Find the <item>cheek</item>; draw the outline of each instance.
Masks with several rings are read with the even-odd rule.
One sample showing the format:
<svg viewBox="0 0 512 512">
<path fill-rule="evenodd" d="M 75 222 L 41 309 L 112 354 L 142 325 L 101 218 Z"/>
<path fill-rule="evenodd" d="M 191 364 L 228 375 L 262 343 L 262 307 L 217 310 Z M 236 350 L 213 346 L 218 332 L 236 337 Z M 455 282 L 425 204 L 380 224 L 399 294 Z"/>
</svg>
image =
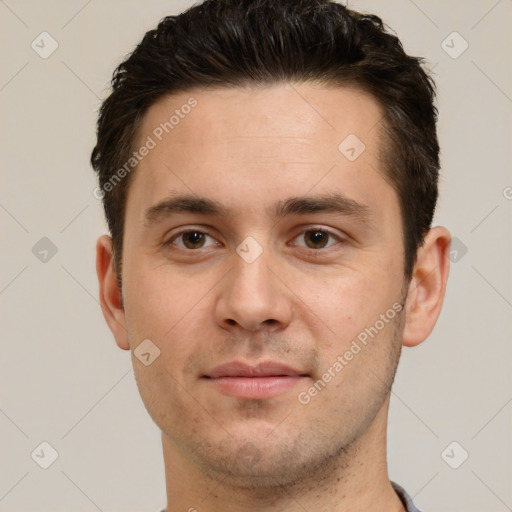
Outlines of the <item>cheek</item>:
<svg viewBox="0 0 512 512">
<path fill-rule="evenodd" d="M 400 353 L 400 322 L 397 314 L 392 318 L 395 311 L 389 308 L 387 322 L 383 321 L 378 317 L 372 323 L 360 328 L 355 329 L 352 336 L 345 336 L 334 339 L 330 348 L 325 350 L 323 356 L 321 373 L 318 378 L 327 383 L 324 399 L 332 403 L 336 409 L 342 412 L 351 410 L 353 414 L 348 414 L 348 417 L 363 417 L 371 409 L 378 406 L 391 385 L 398 362 Z"/>
<path fill-rule="evenodd" d="M 182 321 L 194 310 L 194 305 L 198 303 L 202 292 L 204 296 L 204 286 L 199 287 L 197 283 L 192 279 L 182 276 L 178 272 L 162 267 L 154 269 L 141 266 L 138 272 L 126 272 L 125 287 L 126 302 L 125 306 L 127 321 L 130 326 L 130 331 L 150 338 L 165 339 L 172 330 L 179 328 Z"/>
<path fill-rule="evenodd" d="M 161 350 L 157 362 L 164 367 L 163 371 L 152 376 L 152 380 L 166 379 L 170 376 L 184 384 L 188 384 L 188 363 L 193 354 L 205 346 L 204 332 L 212 328 L 213 309 L 213 296 L 209 291 L 214 285 L 204 276 L 200 277 L 180 274 L 177 270 L 162 266 L 158 268 L 140 272 L 132 282 L 127 282 L 126 295 L 128 299 L 125 307 L 128 331 L 131 345 L 134 349 L 143 339 L 149 339 Z"/>
<path fill-rule="evenodd" d="M 359 272 L 353 269 L 340 269 L 336 274 L 332 274 L 328 279 L 316 276 L 303 277 L 295 280 L 294 292 L 304 305 L 303 311 L 309 318 L 314 319 L 330 334 L 331 344 L 335 343 L 338 348 L 358 334 L 364 328 L 374 324 L 381 314 L 386 312 L 398 298 L 399 284 L 382 275 Z M 332 337 L 339 341 L 332 342 Z"/>
<path fill-rule="evenodd" d="M 174 425 L 180 422 L 180 418 L 184 416 L 188 407 L 192 407 L 191 398 L 186 392 L 179 373 L 174 366 L 177 361 L 170 361 L 173 355 L 170 351 L 165 351 L 149 366 L 145 366 L 133 358 L 134 371 L 139 393 L 148 412 L 157 425 L 161 427 L 168 425 Z"/>
<path fill-rule="evenodd" d="M 154 270 L 150 272 L 140 272 L 139 276 L 127 288 L 126 293 L 129 298 L 126 305 L 127 328 L 129 333 L 135 375 L 140 395 L 148 411 L 156 423 L 160 425 L 177 422 L 186 409 L 184 405 L 189 398 L 184 390 L 190 385 L 186 374 L 187 362 L 197 348 L 192 341 L 197 339 L 197 330 L 201 324 L 199 316 L 204 313 L 205 305 L 196 294 L 188 290 L 181 278 L 169 278 L 169 273 Z M 145 366 L 137 357 L 137 347 L 141 341 L 148 339 L 152 341 L 159 351 L 158 355 L 149 366 Z"/>
</svg>

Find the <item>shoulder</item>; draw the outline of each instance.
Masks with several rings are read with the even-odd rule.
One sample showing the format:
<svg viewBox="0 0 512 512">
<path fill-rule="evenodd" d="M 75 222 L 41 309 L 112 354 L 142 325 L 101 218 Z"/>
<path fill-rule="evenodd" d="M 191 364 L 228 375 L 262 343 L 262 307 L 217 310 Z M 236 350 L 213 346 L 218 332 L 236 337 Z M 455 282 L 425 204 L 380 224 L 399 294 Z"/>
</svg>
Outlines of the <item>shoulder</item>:
<svg viewBox="0 0 512 512">
<path fill-rule="evenodd" d="M 422 512 L 418 509 L 417 509 L 408 493 L 399 485 L 391 481 L 392 486 L 400 498 L 403 503 L 405 507 L 407 512 Z"/>
</svg>

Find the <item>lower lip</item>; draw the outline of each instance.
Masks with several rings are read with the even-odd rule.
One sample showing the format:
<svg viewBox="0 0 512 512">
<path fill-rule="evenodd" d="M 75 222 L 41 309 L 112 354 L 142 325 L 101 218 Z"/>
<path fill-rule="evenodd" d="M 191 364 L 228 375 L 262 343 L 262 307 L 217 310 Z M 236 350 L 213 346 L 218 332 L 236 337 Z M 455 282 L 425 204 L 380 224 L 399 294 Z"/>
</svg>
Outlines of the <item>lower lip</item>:
<svg viewBox="0 0 512 512">
<path fill-rule="evenodd" d="M 208 378 L 206 380 L 215 386 L 222 392 L 226 394 L 241 398 L 252 399 L 264 399 L 273 397 L 288 391 L 307 377 L 297 375 L 295 376 L 279 376 L 257 377 L 230 377 Z"/>
</svg>

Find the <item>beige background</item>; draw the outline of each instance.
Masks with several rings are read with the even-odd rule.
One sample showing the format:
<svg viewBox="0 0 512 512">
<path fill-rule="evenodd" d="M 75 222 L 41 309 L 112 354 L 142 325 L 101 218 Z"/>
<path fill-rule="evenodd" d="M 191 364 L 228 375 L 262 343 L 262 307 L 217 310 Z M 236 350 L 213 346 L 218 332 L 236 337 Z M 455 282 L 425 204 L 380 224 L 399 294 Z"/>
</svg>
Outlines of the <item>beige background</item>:
<svg viewBox="0 0 512 512">
<path fill-rule="evenodd" d="M 95 112 L 105 95 L 113 68 L 160 18 L 192 4 L 188 1 L 79 0 L 67 1 L 5 0 L 0 1 L 2 62 L 0 82 L 0 102 L 2 125 L 0 215 L 2 237 L 0 297 L 2 329 L 0 371 L 0 511 L 156 511 L 166 504 L 159 432 L 144 409 L 135 384 L 129 354 L 118 349 L 101 315 L 94 265 L 95 240 L 105 230 L 100 203 L 94 197 L 95 177 L 88 163 L 94 140 Z M 512 325 L 511 248 L 512 202 L 511 148 L 512 75 L 510 63 L 512 0 L 451 1 L 397 0 L 383 2 L 355 0 L 349 6 L 379 14 L 401 37 L 407 52 L 426 56 L 438 79 L 443 171 L 437 224 L 447 225 L 458 240 L 444 311 L 431 338 L 418 348 L 404 350 L 393 394 L 389 427 L 389 462 L 391 478 L 404 486 L 424 511 L 504 512 L 512 509 Z M 58 42 L 58 49 L 44 60 L 30 46 L 44 30 Z M 33 248 L 43 236 L 49 238 L 58 251 L 41 262 L 40 246 Z M 46 470 L 37 465 L 51 460 L 51 448 L 38 446 L 45 440 L 58 452 L 58 459 Z M 470 457 L 456 470 L 448 466 L 459 462 L 464 449 Z M 455 440 L 459 446 L 443 451 Z M 454 59 L 466 42 L 467 50 Z"/>
</svg>

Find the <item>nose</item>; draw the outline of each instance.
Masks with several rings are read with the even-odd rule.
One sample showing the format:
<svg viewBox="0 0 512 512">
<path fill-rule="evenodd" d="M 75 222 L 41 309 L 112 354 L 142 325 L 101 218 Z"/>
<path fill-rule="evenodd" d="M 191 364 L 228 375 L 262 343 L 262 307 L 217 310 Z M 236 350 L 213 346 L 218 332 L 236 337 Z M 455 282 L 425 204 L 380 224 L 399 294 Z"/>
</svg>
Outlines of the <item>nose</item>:
<svg viewBox="0 0 512 512">
<path fill-rule="evenodd" d="M 253 332 L 262 331 L 273 332 L 281 330 L 288 326 L 292 317 L 292 305 L 287 289 L 278 277 L 276 270 L 271 270 L 268 259 L 264 253 L 255 261 L 248 263 L 236 255 L 233 269 L 227 274 L 217 300 L 215 314 L 217 323 L 223 328 L 230 331 L 249 331 Z"/>
</svg>

